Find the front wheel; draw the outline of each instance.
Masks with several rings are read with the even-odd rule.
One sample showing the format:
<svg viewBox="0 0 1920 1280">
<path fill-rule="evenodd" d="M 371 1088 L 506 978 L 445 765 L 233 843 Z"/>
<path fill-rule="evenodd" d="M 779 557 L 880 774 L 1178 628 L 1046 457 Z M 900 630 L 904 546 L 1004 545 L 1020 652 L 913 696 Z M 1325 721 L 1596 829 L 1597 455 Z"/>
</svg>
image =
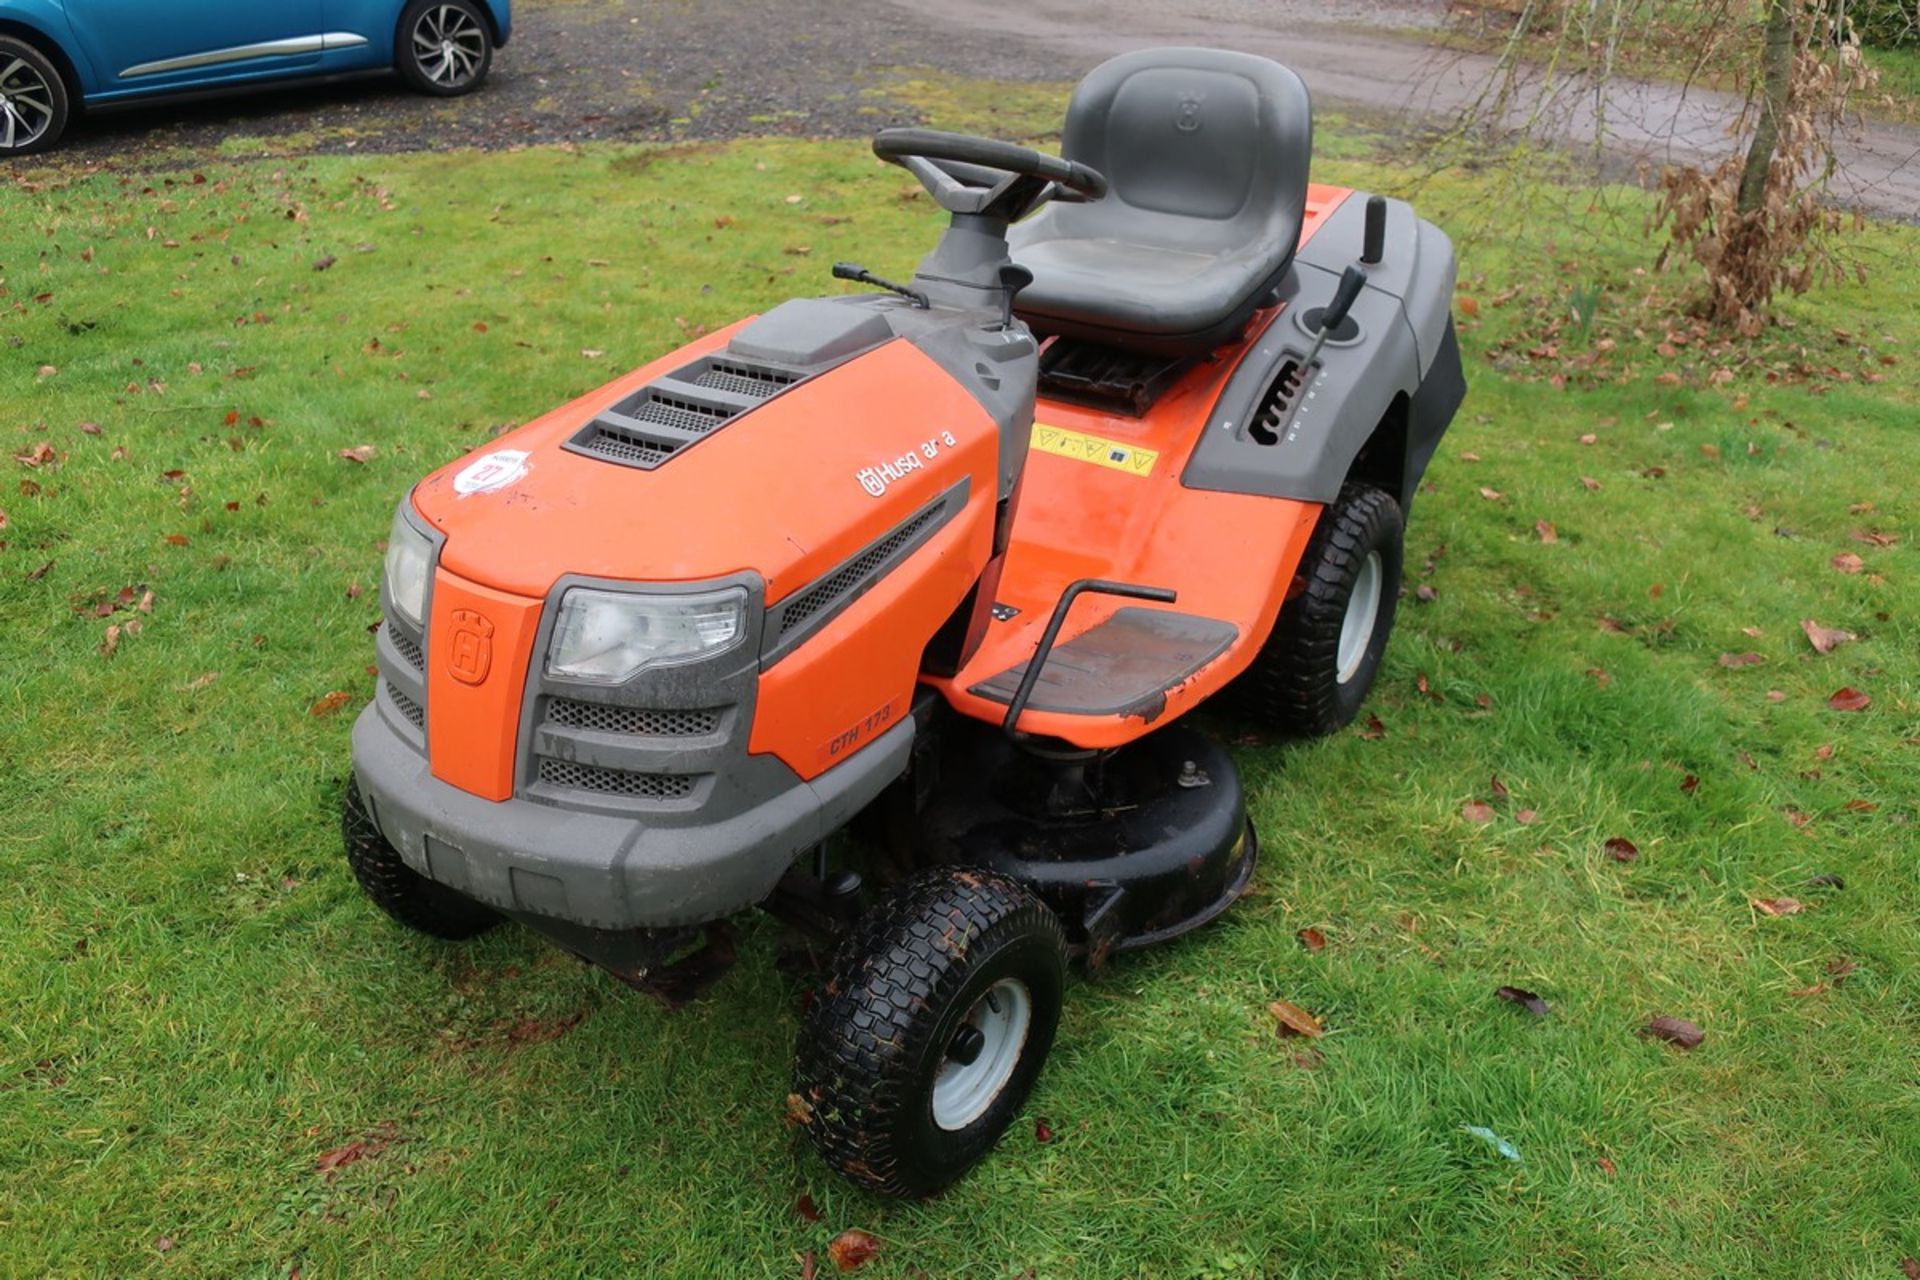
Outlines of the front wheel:
<svg viewBox="0 0 1920 1280">
<path fill-rule="evenodd" d="M 1403 566 L 1404 519 L 1398 503 L 1385 490 L 1350 482 L 1323 512 L 1298 570 L 1301 588 L 1286 602 L 1271 634 L 1238 686 L 1240 706 L 1251 718 L 1272 729 L 1297 737 L 1317 737 L 1333 733 L 1355 720 L 1374 682 L 1394 622 Z"/>
<path fill-rule="evenodd" d="M 64 80 L 49 59 L 33 46 L 15 38 L 0 36 L 0 159 L 21 156 L 47 150 L 57 142 L 65 130 L 70 116 L 70 101 Z"/>
<path fill-rule="evenodd" d="M 342 833 L 349 867 L 364 893 L 393 920 L 413 930 L 441 939 L 458 940 L 472 937 L 498 924 L 501 918 L 490 909 L 412 870 L 380 831 L 368 811 L 356 781 L 350 780 L 343 800 Z"/>
<path fill-rule="evenodd" d="M 436 97 L 459 97 L 478 89 L 489 72 L 494 46 L 493 34 L 487 18 L 473 0 L 412 0 L 402 15 L 397 32 L 396 67 L 402 77 L 416 90 Z"/>
<path fill-rule="evenodd" d="M 949 866 L 926 872 L 901 885 L 862 919 L 833 962 L 830 979 L 815 997 L 799 1033 L 791 1111 L 828 1164 L 852 1181 L 886 1196 L 929 1196 L 955 1181 L 987 1154 L 1020 1112 L 1051 1046 L 1061 1010 L 1067 947 L 1058 919 L 1029 889 L 997 873 Z"/>
</svg>

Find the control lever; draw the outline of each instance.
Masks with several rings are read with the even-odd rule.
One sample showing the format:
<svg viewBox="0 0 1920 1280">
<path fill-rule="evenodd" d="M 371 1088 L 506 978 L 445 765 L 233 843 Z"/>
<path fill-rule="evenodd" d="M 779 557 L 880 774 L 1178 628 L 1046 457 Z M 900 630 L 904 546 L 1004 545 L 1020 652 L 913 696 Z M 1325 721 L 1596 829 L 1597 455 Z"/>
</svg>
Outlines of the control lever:
<svg viewBox="0 0 1920 1280">
<path fill-rule="evenodd" d="M 1014 303 L 1019 292 L 1034 282 L 1035 276 L 1028 268 L 1010 262 L 999 268 L 998 279 L 1004 293 L 1004 302 L 1000 325 L 1002 331 L 1013 328 Z"/>
<path fill-rule="evenodd" d="M 1319 315 L 1317 336 L 1302 365 L 1303 369 L 1310 371 L 1331 335 L 1344 323 L 1367 283 L 1367 272 L 1358 263 L 1347 267 L 1341 278 L 1332 301 Z"/>
<path fill-rule="evenodd" d="M 867 284 L 912 300 L 918 309 L 930 309 L 930 301 L 924 293 L 885 279 L 874 274 L 862 265 L 845 261 L 835 263 L 831 272 L 832 278 Z"/>
<path fill-rule="evenodd" d="M 1362 254 L 1360 260 L 1362 264 L 1373 265 L 1382 261 L 1385 245 L 1387 202 L 1385 197 L 1378 195 L 1369 196 L 1366 206 Z"/>
</svg>

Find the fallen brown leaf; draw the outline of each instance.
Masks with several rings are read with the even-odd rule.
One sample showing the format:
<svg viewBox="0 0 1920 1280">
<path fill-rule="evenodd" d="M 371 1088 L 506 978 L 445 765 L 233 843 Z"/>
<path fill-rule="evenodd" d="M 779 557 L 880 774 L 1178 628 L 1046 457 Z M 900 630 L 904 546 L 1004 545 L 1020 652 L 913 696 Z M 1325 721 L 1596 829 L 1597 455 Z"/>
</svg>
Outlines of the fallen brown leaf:
<svg viewBox="0 0 1920 1280">
<path fill-rule="evenodd" d="M 1055 1132 L 1044 1117 L 1036 1117 L 1034 1133 L 1036 1142 L 1044 1145 L 1053 1142 L 1056 1136 Z"/>
<path fill-rule="evenodd" d="M 1755 909 L 1768 916 L 1781 917 L 1797 914 L 1805 909 L 1805 904 L 1791 897 L 1768 899 L 1752 899 L 1751 904 Z"/>
<path fill-rule="evenodd" d="M 1828 698 L 1828 704 L 1832 709 L 1840 711 L 1860 711 L 1865 709 L 1872 703 L 1869 695 L 1848 685 L 1836 691 Z"/>
<path fill-rule="evenodd" d="M 1321 1023 L 1314 1015 L 1288 1002 L 1276 1000 L 1269 1004 L 1268 1009 L 1278 1022 L 1277 1032 L 1283 1038 L 1293 1034 L 1319 1039 L 1325 1032 Z"/>
<path fill-rule="evenodd" d="M 1601 482 L 1594 478 L 1582 475 L 1579 479 L 1581 484 L 1590 492 L 1595 492 L 1600 491 L 1602 487 Z"/>
<path fill-rule="evenodd" d="M 797 1215 L 807 1222 L 814 1223 L 820 1222 L 823 1216 L 810 1195 L 803 1192 L 796 1200 L 794 1208 Z"/>
<path fill-rule="evenodd" d="M 855 1228 L 840 1233 L 828 1246 L 829 1257 L 839 1272 L 851 1272 L 871 1260 L 880 1252 L 882 1245 L 878 1238 L 863 1230 Z"/>
<path fill-rule="evenodd" d="M 1477 825 L 1485 825 L 1493 821 L 1495 816 L 1495 811 L 1491 805 L 1480 801 L 1473 801 L 1464 805 L 1461 810 L 1461 816 L 1468 821 Z"/>
<path fill-rule="evenodd" d="M 1514 814 L 1514 818 L 1519 825 L 1526 826 L 1534 825 L 1538 818 L 1538 812 L 1533 809 L 1523 809 Z"/>
<path fill-rule="evenodd" d="M 368 443 L 359 446 L 338 450 L 338 456 L 344 460 L 358 464 L 363 464 L 371 460 L 377 453 L 377 447 Z"/>
<path fill-rule="evenodd" d="M 1801 625 L 1802 629 L 1812 646 L 1819 654 L 1826 655 L 1831 653 L 1840 645 L 1854 640 L 1858 638 L 1852 633 L 1843 629 L 1825 627 L 1810 619 L 1803 619 Z"/>
<path fill-rule="evenodd" d="M 1684 1019 L 1661 1014 L 1651 1019 L 1641 1031 L 1641 1035 L 1661 1040 L 1684 1050 L 1690 1050 L 1700 1045 L 1704 1039 L 1704 1031 L 1697 1025 Z"/>
<path fill-rule="evenodd" d="M 1321 952 L 1327 945 L 1327 940 L 1324 934 L 1316 928 L 1309 927 L 1299 930 L 1296 936 L 1302 945 L 1310 952 Z"/>
<path fill-rule="evenodd" d="M 1543 519 L 1536 522 L 1535 530 L 1540 542 L 1544 544 L 1553 544 L 1558 542 L 1557 527 L 1551 522 Z"/>
<path fill-rule="evenodd" d="M 1637 846 L 1631 841 L 1625 838 L 1616 836 L 1607 839 L 1602 847 L 1609 857 L 1618 862 L 1630 863 L 1638 859 L 1639 853 Z"/>
<path fill-rule="evenodd" d="M 1844 552 L 1834 555 L 1830 562 L 1833 568 L 1845 574 L 1857 574 L 1863 571 L 1865 565 L 1861 557 L 1855 553 Z"/>
<path fill-rule="evenodd" d="M 352 695 L 345 691 L 336 690 L 328 693 L 310 707 L 310 715 L 317 717 L 324 717 L 335 713 L 352 700 Z"/>
<path fill-rule="evenodd" d="M 1361 740 L 1374 741 L 1384 738 L 1386 729 L 1383 723 L 1376 714 L 1370 714 L 1365 728 L 1358 733 Z"/>
</svg>

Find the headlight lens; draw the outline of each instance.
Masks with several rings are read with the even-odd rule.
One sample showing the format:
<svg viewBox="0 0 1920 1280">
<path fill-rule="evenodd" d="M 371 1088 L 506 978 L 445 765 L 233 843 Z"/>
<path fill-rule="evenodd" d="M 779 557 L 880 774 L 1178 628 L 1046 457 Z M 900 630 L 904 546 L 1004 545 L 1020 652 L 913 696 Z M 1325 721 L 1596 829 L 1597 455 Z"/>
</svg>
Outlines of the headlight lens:
<svg viewBox="0 0 1920 1280">
<path fill-rule="evenodd" d="M 564 595 L 548 663 L 550 675 L 600 683 L 622 683 L 649 666 L 665 665 L 718 654 L 738 644 L 745 634 L 746 591 L 740 588 L 700 596 L 676 597 L 573 588 Z"/>
<path fill-rule="evenodd" d="M 423 626 L 429 579 L 434 550 L 431 541 L 407 520 L 404 505 L 395 512 L 384 565 L 388 597 L 405 620 L 417 630 Z"/>
</svg>

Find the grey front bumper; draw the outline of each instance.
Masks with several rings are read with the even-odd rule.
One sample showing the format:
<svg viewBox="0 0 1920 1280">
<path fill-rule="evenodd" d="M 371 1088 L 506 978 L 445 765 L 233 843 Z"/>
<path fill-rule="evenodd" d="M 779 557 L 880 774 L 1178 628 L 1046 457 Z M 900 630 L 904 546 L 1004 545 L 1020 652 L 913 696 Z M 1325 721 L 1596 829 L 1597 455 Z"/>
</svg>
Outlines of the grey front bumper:
<svg viewBox="0 0 1920 1280">
<path fill-rule="evenodd" d="M 488 905 L 603 929 L 658 928 L 711 922 L 763 901 L 794 858 L 840 828 L 907 770 L 915 725 L 907 719 L 848 760 L 809 782 L 798 779 L 753 807 L 707 824 L 655 827 L 642 818 L 581 811 L 520 798 L 497 802 L 482 799 L 432 777 L 426 756 L 399 736 L 372 704 L 357 719 L 352 735 L 353 771 L 378 827 L 412 869 Z"/>
</svg>

